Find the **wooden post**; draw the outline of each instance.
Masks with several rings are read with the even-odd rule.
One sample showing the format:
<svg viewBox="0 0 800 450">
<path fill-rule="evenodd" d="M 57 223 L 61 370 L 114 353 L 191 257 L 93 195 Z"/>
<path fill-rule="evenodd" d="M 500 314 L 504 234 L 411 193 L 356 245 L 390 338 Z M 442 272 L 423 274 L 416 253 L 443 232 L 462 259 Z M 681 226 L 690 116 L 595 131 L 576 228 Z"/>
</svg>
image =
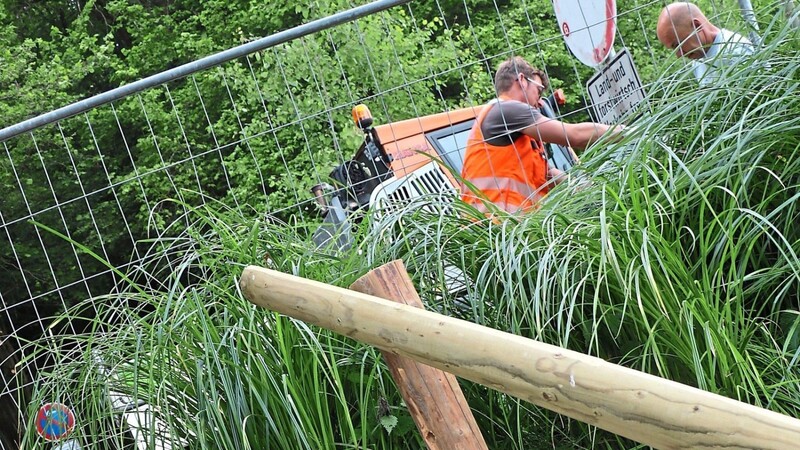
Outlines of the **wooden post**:
<svg viewBox="0 0 800 450">
<path fill-rule="evenodd" d="M 451 374 L 398 355 L 388 351 L 381 352 L 417 426 L 429 450 L 487 450 L 486 444 L 455 376 Z M 423 305 L 401 260 L 396 260 L 371 271 L 352 284 L 350 288 L 356 291 L 423 309 Z"/>
<path fill-rule="evenodd" d="M 248 266 L 239 280 L 244 297 L 255 304 L 334 331 L 389 352 L 411 358 L 559 413 L 651 446 L 664 449 L 733 449 L 752 448 L 782 450 L 796 448 L 800 442 L 800 420 L 695 388 L 607 362 L 601 359 L 447 316 L 267 269 Z"/>
</svg>

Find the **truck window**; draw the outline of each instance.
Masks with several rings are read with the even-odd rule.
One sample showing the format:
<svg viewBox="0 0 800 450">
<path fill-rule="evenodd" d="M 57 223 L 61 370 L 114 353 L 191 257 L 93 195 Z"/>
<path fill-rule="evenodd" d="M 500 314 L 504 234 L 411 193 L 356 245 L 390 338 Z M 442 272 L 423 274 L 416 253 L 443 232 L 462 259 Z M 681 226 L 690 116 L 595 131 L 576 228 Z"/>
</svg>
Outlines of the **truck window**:
<svg viewBox="0 0 800 450">
<path fill-rule="evenodd" d="M 474 122 L 474 118 L 470 120 L 450 126 L 426 134 L 426 136 L 429 142 L 443 160 L 456 174 L 460 174 L 463 164 L 465 150 L 469 133 Z"/>
</svg>

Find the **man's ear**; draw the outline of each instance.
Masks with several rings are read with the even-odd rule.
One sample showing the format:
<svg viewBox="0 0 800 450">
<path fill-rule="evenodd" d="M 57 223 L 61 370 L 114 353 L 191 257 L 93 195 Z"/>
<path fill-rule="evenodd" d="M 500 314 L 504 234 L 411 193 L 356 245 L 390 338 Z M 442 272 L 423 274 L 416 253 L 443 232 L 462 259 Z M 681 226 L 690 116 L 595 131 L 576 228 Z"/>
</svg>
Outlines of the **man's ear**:
<svg viewBox="0 0 800 450">
<path fill-rule="evenodd" d="M 695 30 L 699 30 L 702 28 L 703 24 L 701 20 L 697 18 L 692 18 L 692 25 Z"/>
</svg>

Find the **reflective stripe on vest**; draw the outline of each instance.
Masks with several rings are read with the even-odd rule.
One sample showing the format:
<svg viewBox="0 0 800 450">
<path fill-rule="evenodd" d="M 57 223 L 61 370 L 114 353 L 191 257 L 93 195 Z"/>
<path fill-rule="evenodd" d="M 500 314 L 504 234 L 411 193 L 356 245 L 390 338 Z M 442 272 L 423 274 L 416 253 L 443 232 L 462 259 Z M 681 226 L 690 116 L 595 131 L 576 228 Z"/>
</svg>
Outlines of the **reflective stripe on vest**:
<svg viewBox="0 0 800 450">
<path fill-rule="evenodd" d="M 490 210 L 490 208 L 486 203 L 482 202 L 478 202 L 471 205 L 480 212 L 484 214 L 493 214 L 495 211 Z M 503 202 L 491 203 L 496 206 L 500 209 L 512 213 L 524 212 L 520 210 L 515 210 L 516 206 L 507 205 L 507 204 Z"/>
<path fill-rule="evenodd" d="M 481 129 L 485 116 L 497 103 L 491 103 L 480 112 L 468 140 L 462 172 L 462 177 L 466 183 L 461 186 L 462 200 L 474 206 L 483 212 L 487 212 L 483 202 L 487 200 L 509 213 L 515 213 L 535 207 L 539 200 L 546 194 L 550 187 L 546 181 L 547 161 L 541 144 L 525 135 L 519 136 L 513 143 L 503 146 L 495 146 L 485 142 Z M 471 190 L 470 184 L 484 195 L 485 200 Z"/>
<path fill-rule="evenodd" d="M 536 196 L 542 196 L 538 191 L 527 184 L 511 178 L 495 177 L 476 177 L 468 180 L 474 187 L 483 191 L 493 190 L 508 191 L 513 191 L 525 198 L 532 198 Z M 462 195 L 471 191 L 462 184 L 461 189 Z"/>
</svg>

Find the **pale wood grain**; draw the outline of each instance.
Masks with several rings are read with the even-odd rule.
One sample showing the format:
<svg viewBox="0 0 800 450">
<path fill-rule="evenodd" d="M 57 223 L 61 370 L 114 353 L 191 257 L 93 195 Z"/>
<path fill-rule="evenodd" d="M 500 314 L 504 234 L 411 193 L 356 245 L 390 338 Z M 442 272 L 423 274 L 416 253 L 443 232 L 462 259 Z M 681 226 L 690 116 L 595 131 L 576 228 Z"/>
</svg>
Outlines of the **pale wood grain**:
<svg viewBox="0 0 800 450">
<path fill-rule="evenodd" d="M 360 293 L 250 265 L 241 275 L 240 286 L 245 297 L 255 304 L 337 332 L 357 340 L 446 371 L 625 437 L 662 449 L 794 449 L 800 447 L 800 421 L 796 419 L 681 384 L 606 362 L 600 359 L 453 318 Z"/>
<path fill-rule="evenodd" d="M 419 431 L 429 450 L 486 450 L 487 446 L 455 376 L 449 373 L 388 351 L 382 351 L 384 358 L 416 424 Z M 353 290 L 417 308 L 424 307 L 401 260 L 396 260 L 377 268 L 360 278 L 349 287 Z"/>
</svg>

